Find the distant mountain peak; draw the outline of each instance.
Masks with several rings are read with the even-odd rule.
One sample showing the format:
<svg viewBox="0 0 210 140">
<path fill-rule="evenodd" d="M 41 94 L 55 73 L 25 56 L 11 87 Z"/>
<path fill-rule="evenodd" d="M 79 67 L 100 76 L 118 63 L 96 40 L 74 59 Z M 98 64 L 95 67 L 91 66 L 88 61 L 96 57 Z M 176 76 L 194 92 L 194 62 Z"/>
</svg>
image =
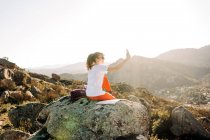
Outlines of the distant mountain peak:
<svg viewBox="0 0 210 140">
<path fill-rule="evenodd" d="M 157 58 L 163 60 L 165 60 L 173 62 L 180 63 L 188 65 L 203 67 L 210 67 L 210 54 L 209 56 L 210 49 L 210 45 L 207 45 L 198 49 L 193 48 L 179 49 L 172 50 L 162 54 L 155 58 Z"/>
<path fill-rule="evenodd" d="M 86 73 L 87 71 L 86 67 L 86 63 L 84 62 L 80 62 L 76 63 L 67 65 L 63 65 L 60 67 L 55 67 L 51 66 L 51 68 L 42 67 L 34 69 L 29 69 L 29 71 L 43 74 L 50 76 L 53 73 L 59 74 L 66 73 L 76 74 L 79 73 Z"/>
</svg>

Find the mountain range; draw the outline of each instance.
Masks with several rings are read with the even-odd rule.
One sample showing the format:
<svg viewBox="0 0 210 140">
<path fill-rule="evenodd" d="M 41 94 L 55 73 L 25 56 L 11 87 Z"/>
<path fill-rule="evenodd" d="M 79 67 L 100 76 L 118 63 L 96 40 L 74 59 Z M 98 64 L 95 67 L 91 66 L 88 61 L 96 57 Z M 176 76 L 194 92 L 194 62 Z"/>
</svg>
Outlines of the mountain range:
<svg viewBox="0 0 210 140">
<path fill-rule="evenodd" d="M 200 82 L 204 79 L 208 81 L 210 74 L 210 54 L 209 56 L 210 49 L 210 45 L 203 47 L 199 49 L 180 49 L 172 50 L 168 52 L 161 54 L 154 58 L 149 58 L 138 56 L 133 56 L 123 68 L 116 72 L 108 74 L 109 80 L 114 83 L 119 82 L 124 82 L 133 86 L 138 87 L 144 87 L 155 90 L 158 90 L 166 88 L 171 88 L 179 86 L 196 84 Z M 48 69 L 47 73 L 56 73 L 61 74 L 62 79 L 71 79 L 82 80 L 87 81 L 87 72 L 85 69 L 85 62 L 54 69 Z M 39 73 L 46 74 L 46 71 L 33 71 Z M 122 60 L 120 59 L 111 65 L 115 65 L 115 64 Z"/>
<path fill-rule="evenodd" d="M 187 65 L 179 63 L 162 60 L 155 58 L 148 58 L 137 56 L 133 56 L 131 60 L 121 69 L 117 72 L 109 74 L 109 78 L 111 82 L 124 82 L 136 87 L 145 87 L 150 89 L 157 90 L 165 88 L 170 88 L 185 85 L 191 85 L 199 83 L 201 80 L 203 78 L 210 73 L 210 67 L 200 67 L 191 65 Z"/>
<path fill-rule="evenodd" d="M 155 58 L 157 58 L 163 60 L 167 60 L 167 61 L 180 63 L 188 65 L 198 66 L 203 67 L 210 67 L 210 45 L 208 45 L 198 49 L 189 48 L 187 49 L 178 49 L 167 52 L 162 54 Z"/>
<path fill-rule="evenodd" d="M 49 76 L 51 76 L 52 73 L 60 74 L 67 73 L 73 74 L 82 73 L 87 73 L 86 66 L 85 62 L 80 62 L 78 63 L 66 65 L 57 66 L 59 65 L 52 66 L 54 65 L 50 66 L 46 66 L 35 68 L 29 68 L 28 70 L 32 72 L 43 74 Z"/>
</svg>

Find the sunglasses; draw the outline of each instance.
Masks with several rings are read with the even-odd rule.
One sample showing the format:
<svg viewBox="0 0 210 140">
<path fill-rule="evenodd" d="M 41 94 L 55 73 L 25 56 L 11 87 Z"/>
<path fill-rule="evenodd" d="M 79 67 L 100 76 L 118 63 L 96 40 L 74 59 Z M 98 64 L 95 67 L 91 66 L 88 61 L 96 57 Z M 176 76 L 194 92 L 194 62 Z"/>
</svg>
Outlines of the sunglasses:
<svg viewBox="0 0 210 140">
<path fill-rule="evenodd" d="M 105 58 L 102 56 L 97 58 L 100 59 L 100 58 L 103 59 Z"/>
</svg>

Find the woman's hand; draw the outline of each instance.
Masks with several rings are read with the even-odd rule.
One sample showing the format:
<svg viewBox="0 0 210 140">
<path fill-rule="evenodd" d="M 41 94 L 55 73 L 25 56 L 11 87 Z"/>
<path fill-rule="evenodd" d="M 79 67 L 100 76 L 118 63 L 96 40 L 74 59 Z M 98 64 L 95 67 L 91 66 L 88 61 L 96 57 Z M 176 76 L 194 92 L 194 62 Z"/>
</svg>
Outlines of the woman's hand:
<svg viewBox="0 0 210 140">
<path fill-rule="evenodd" d="M 129 52 L 127 48 L 126 51 L 126 60 L 128 60 L 132 57 L 131 56 Z"/>
<path fill-rule="evenodd" d="M 126 48 L 126 57 L 127 58 L 123 59 L 124 60 L 114 66 L 110 66 L 108 67 L 108 71 L 111 72 L 118 70 L 131 58 L 131 56 L 128 50 Z"/>
</svg>

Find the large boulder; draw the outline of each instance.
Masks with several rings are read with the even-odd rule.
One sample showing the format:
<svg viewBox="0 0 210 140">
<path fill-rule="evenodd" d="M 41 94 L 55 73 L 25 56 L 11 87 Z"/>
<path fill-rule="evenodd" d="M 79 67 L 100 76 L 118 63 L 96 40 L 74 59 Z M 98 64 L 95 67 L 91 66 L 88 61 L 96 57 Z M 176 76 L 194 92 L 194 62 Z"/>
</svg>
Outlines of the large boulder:
<svg viewBox="0 0 210 140">
<path fill-rule="evenodd" d="M 103 139 L 110 140 L 108 139 L 127 138 L 132 138 L 136 136 L 142 135 L 147 137 L 149 129 L 149 123 L 150 121 L 147 108 L 140 103 L 127 100 L 123 100 L 118 102 L 114 105 L 97 105 L 95 101 L 90 101 L 85 98 L 81 98 L 81 99 L 72 103 L 67 96 L 62 98 L 56 102 L 52 103 L 47 106 L 41 111 L 37 120 L 44 124 L 50 136 L 58 140 L 64 139 L 73 140 L 81 139 L 85 140 L 90 139 L 94 140 Z M 36 134 L 35 137 L 39 137 Z"/>
<path fill-rule="evenodd" d="M 15 82 L 10 79 L 2 79 L 4 80 L 0 80 L 0 91 L 11 90 L 15 90 L 16 89 L 16 85 Z"/>
<path fill-rule="evenodd" d="M 30 134 L 17 130 L 9 130 L 7 131 L 6 131 L 2 134 L 0 136 L 0 140 L 27 140 L 30 136 Z"/>
<path fill-rule="evenodd" d="M 30 84 L 31 80 L 31 79 L 30 75 L 25 71 L 19 70 L 15 72 L 14 75 L 14 80 L 16 84 L 16 85 L 20 85 L 27 86 L 27 84 Z"/>
<path fill-rule="evenodd" d="M 35 86 L 32 86 L 30 90 L 30 91 L 33 95 L 34 97 L 38 98 L 38 94 L 39 96 L 41 94 L 41 90 Z"/>
<path fill-rule="evenodd" d="M 14 73 L 11 69 L 3 68 L 0 67 L 0 79 L 12 79 L 12 78 L 14 74 Z"/>
<path fill-rule="evenodd" d="M 29 74 L 31 77 L 40 79 L 46 81 L 47 79 L 51 79 L 47 76 L 42 74 L 33 73 L 29 72 Z"/>
<path fill-rule="evenodd" d="M 36 103 L 30 103 L 25 105 L 19 106 L 18 106 L 14 109 L 9 112 L 8 114 L 10 122 L 12 123 L 14 127 L 23 127 L 25 130 L 31 132 L 29 133 L 33 133 L 38 130 L 42 127 L 36 120 L 37 117 L 39 113 L 45 105 L 46 104 Z"/>
<path fill-rule="evenodd" d="M 171 131 L 173 134 L 177 136 L 190 135 L 200 136 L 206 138 L 210 138 L 210 135 L 204 128 L 193 116 L 188 110 L 181 106 L 177 107 L 172 111 L 171 117 L 172 119 L 172 124 Z"/>
<path fill-rule="evenodd" d="M 33 73 L 29 72 L 29 75 L 34 78 L 37 78 L 44 81 L 51 83 L 56 84 L 56 81 L 45 75 L 41 74 Z"/>
</svg>

